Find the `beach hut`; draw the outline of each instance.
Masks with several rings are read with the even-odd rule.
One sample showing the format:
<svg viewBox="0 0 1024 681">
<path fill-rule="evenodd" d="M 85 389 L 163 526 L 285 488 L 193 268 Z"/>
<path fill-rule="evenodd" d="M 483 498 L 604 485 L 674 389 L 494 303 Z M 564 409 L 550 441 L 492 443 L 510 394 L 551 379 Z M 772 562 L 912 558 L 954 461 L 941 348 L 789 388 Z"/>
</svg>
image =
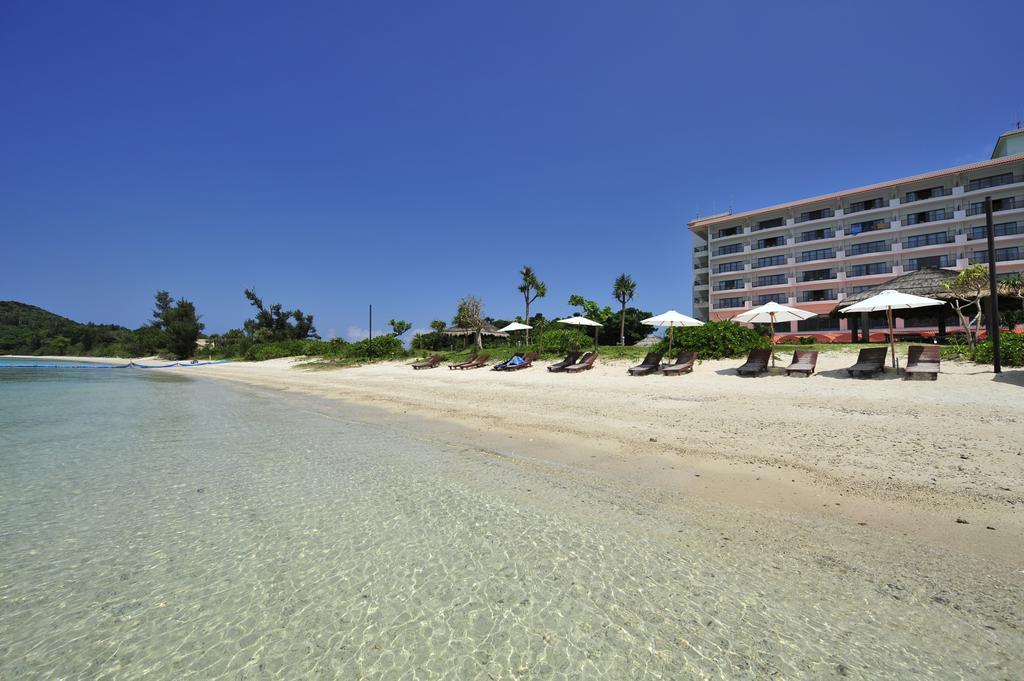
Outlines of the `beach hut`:
<svg viewBox="0 0 1024 681">
<path fill-rule="evenodd" d="M 477 332 L 475 329 L 453 326 L 446 329 L 442 332 L 445 335 L 453 337 L 467 337 L 474 338 Z M 508 338 L 509 334 L 499 329 L 490 323 L 486 323 L 480 330 L 480 335 L 484 337 L 493 337 Z"/>
</svg>

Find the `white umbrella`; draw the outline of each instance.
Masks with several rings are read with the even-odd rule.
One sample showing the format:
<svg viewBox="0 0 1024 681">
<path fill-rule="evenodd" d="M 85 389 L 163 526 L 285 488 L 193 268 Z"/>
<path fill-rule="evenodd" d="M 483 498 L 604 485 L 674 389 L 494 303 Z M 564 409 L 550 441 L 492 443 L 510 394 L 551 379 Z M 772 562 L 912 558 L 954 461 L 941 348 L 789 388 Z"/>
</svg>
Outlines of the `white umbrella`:
<svg viewBox="0 0 1024 681">
<path fill-rule="evenodd" d="M 816 316 L 816 313 L 779 304 L 771 300 L 765 304 L 734 316 L 731 321 L 742 323 L 769 323 L 771 327 L 771 339 L 773 347 L 775 342 L 775 322 L 787 322 L 804 320 Z M 775 359 L 773 350 L 772 361 L 774 367 Z"/>
<path fill-rule="evenodd" d="M 508 332 L 522 330 L 528 330 L 534 328 L 529 325 L 516 322 L 512 322 L 499 330 L 503 332 Z"/>
<path fill-rule="evenodd" d="M 594 337 L 595 351 L 598 347 L 598 328 L 604 325 L 581 316 L 574 316 L 565 319 L 555 320 L 559 323 L 581 326 L 594 326 Z"/>
<path fill-rule="evenodd" d="M 943 301 L 925 297 L 902 293 L 895 290 L 885 290 L 881 293 L 839 310 L 842 314 L 863 312 L 886 311 L 888 325 L 893 366 L 898 369 L 894 338 L 892 310 L 897 309 L 906 309 L 939 305 L 944 305 Z"/>
<path fill-rule="evenodd" d="M 670 310 L 666 312 L 656 316 L 641 320 L 642 324 L 659 327 L 669 327 L 669 345 L 668 354 L 671 355 L 674 328 L 678 326 L 682 327 L 689 326 L 700 326 L 704 323 L 694 318 L 684 315 L 674 310 Z"/>
</svg>

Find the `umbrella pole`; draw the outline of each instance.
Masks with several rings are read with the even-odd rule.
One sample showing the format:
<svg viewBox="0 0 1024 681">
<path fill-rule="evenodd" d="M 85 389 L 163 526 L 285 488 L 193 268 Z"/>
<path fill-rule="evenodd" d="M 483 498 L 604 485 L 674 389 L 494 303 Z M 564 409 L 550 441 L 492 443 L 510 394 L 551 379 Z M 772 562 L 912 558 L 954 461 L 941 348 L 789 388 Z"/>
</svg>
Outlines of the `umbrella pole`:
<svg viewBox="0 0 1024 681">
<path fill-rule="evenodd" d="M 594 338 L 595 352 L 599 351 L 598 350 L 598 328 L 600 327 L 595 326 L 594 329 Z"/>
<path fill-rule="evenodd" d="M 674 331 L 674 326 L 670 326 L 670 334 L 668 350 L 668 354 L 671 358 L 672 351 L 672 347 Z"/>
<path fill-rule="evenodd" d="M 889 334 L 892 357 L 892 364 L 898 373 L 898 365 L 895 348 L 894 333 L 893 325 L 892 308 L 888 306 L 887 311 L 887 319 L 889 330 Z"/>
<path fill-rule="evenodd" d="M 771 353 L 772 363 L 773 369 L 775 366 L 775 330 L 774 324 L 775 318 L 775 312 L 770 313 L 770 329 Z"/>
</svg>

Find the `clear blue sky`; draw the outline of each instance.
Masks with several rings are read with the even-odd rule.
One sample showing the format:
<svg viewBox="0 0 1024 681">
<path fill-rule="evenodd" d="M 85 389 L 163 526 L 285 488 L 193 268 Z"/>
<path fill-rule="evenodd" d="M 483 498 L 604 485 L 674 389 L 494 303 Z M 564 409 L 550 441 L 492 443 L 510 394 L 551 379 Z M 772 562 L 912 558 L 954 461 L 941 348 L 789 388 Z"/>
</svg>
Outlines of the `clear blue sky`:
<svg viewBox="0 0 1024 681">
<path fill-rule="evenodd" d="M 81 321 L 142 324 L 157 288 L 194 300 L 212 332 L 239 326 L 250 312 L 241 290 L 253 285 L 265 299 L 311 311 L 323 336 L 365 327 L 366 304 L 374 303 L 375 319 L 405 318 L 419 328 L 452 314 L 458 297 L 475 293 L 496 318 L 521 314 L 517 269 L 530 263 L 549 285 L 549 296 L 533 308 L 549 315 L 566 314 L 571 292 L 612 304 L 611 283 L 624 270 L 638 281 L 637 307 L 691 309 L 688 219 L 730 207 L 739 210 L 987 158 L 997 136 L 1023 117 L 1024 3 L 1017 2 L 754 3 L 486 2 L 255 3 L 5 2 L 0 5 L 0 298 L 33 303 Z"/>
</svg>

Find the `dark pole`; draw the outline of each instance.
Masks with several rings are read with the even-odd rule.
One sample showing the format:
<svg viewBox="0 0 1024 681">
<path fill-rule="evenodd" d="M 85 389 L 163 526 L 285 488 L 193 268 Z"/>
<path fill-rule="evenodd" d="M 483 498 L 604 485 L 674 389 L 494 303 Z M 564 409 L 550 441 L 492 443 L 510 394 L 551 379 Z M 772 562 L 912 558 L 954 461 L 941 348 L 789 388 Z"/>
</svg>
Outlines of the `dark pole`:
<svg viewBox="0 0 1024 681">
<path fill-rule="evenodd" d="M 369 306 L 369 313 L 368 336 L 368 353 L 372 358 L 372 303 Z"/>
<path fill-rule="evenodd" d="M 996 271 L 995 248 L 992 209 L 992 200 L 990 196 L 985 198 L 988 263 L 990 291 L 990 298 L 988 326 L 988 335 L 993 345 L 993 373 L 1001 373 L 1000 327 L 998 313 L 998 287 Z"/>
</svg>

